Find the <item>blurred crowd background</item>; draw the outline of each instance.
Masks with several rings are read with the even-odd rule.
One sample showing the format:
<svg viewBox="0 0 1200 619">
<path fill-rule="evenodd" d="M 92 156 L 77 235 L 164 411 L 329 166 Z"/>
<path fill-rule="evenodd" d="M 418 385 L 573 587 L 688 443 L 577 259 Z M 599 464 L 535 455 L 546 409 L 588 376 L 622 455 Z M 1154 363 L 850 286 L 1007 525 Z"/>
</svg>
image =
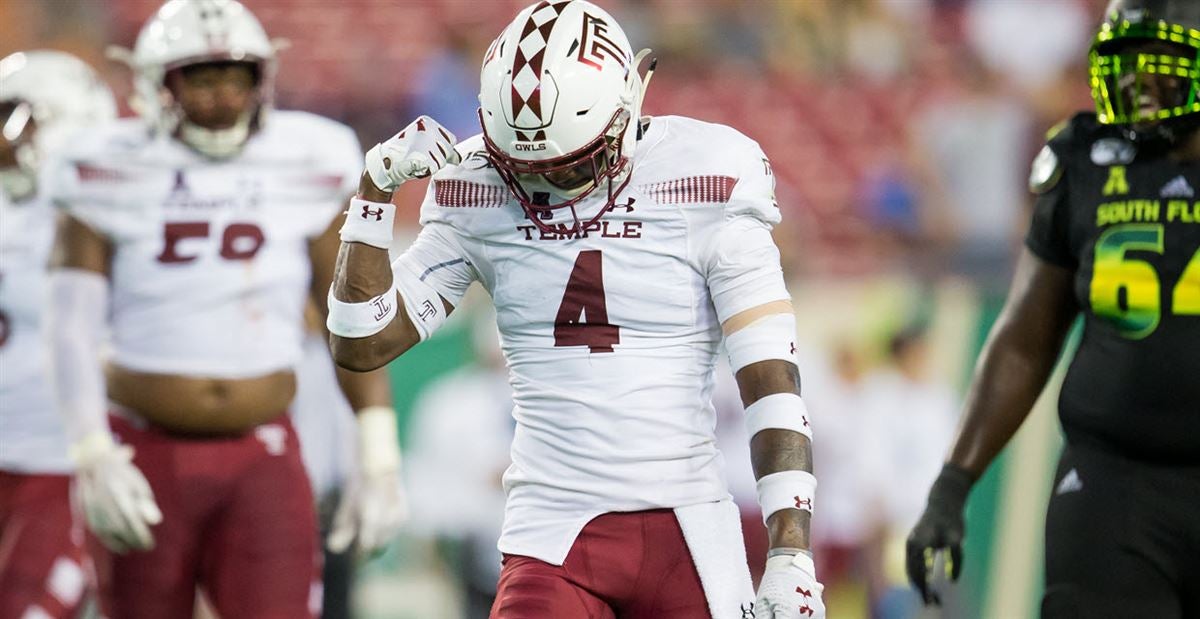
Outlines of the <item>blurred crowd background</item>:
<svg viewBox="0 0 1200 619">
<path fill-rule="evenodd" d="M 644 106 L 650 115 L 677 114 L 731 125 L 760 142 L 772 162 L 785 222 L 776 230 L 802 333 L 801 368 L 814 425 L 819 491 L 814 533 L 831 618 L 922 616 L 904 582 L 899 547 L 920 512 L 955 428 L 962 386 L 999 305 L 1029 217 L 1028 169 L 1050 126 L 1091 105 L 1086 82 L 1086 51 L 1105 0 L 598 0 L 621 22 L 635 48 L 652 47 L 659 64 Z M 356 617 L 482 617 L 499 568 L 495 546 L 503 500 L 499 485 L 512 430 L 504 368 L 486 301 L 480 293 L 450 328 L 392 366 L 414 518 L 409 533 L 384 555 L 363 567 L 354 584 Z M 487 45 L 522 6 L 524 0 L 244 0 L 272 36 L 288 40 L 277 83 L 276 106 L 318 112 L 352 125 L 365 146 L 381 141 L 421 113 L 435 117 L 461 138 L 477 133 L 478 68 Z M 1050 396 L 971 497 L 965 583 L 950 597 L 944 617 L 1033 617 L 1041 578 L 1040 529 L 1057 437 Z M 52 48 L 73 52 L 99 69 L 121 99 L 131 91 L 129 71 L 106 57 L 107 45 L 131 47 L 140 26 L 159 4 L 156 0 L 5 0 L 0 3 L 0 56 L 23 49 Z M 719 435 L 735 497 L 746 506 L 752 567 L 760 567 L 764 547 L 733 379 L 726 377 Z M 397 195 L 412 235 L 423 187 L 411 182 Z"/>
</svg>

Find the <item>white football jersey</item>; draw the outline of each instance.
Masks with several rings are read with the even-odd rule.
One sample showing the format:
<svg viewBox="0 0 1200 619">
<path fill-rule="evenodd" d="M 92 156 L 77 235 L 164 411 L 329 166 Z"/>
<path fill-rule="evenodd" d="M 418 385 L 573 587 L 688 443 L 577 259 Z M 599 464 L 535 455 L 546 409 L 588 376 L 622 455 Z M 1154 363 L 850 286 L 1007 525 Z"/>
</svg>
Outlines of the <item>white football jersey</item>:
<svg viewBox="0 0 1200 619">
<path fill-rule="evenodd" d="M 757 144 L 729 127 L 674 116 L 653 118 L 635 152 L 630 181 L 608 213 L 582 235 L 544 233 L 528 219 L 483 155 L 482 138 L 476 135 L 457 146 L 464 163 L 443 169 L 433 179 L 421 213 L 423 228 L 414 245 L 392 265 L 422 278 L 455 305 L 472 281 L 479 281 L 493 297 L 512 384 L 516 427 L 510 467 L 503 478 L 508 500 L 499 549 L 561 565 L 582 526 L 601 513 L 679 507 L 728 498 L 721 457 L 714 440 L 715 415 L 710 399 L 722 321 L 743 310 L 788 297 L 770 229 L 779 220 L 770 165 Z M 608 197 L 603 186 L 577 206 L 584 222 Z M 548 223 L 569 229 L 573 219 L 569 209 L 560 209 Z"/>
<path fill-rule="evenodd" d="M 241 379 L 295 366 L 301 355 L 304 304 L 312 275 L 308 242 L 328 228 L 356 188 L 363 155 L 353 131 L 340 123 L 307 113 L 276 111 L 236 157 L 224 160 L 210 160 L 171 138 L 153 136 L 139 120 L 125 120 L 89 134 L 71 147 L 51 172 L 54 202 L 110 240 L 114 249 L 111 266 L 111 318 L 112 362 L 135 371 Z"/>
<path fill-rule="evenodd" d="M 71 470 L 67 455 L 67 440 L 61 419 L 57 413 L 52 388 L 46 325 L 42 318 L 46 312 L 47 280 L 46 269 L 55 231 L 55 214 L 40 194 L 20 204 L 13 204 L 0 192 L 0 469 L 32 473 L 65 473 Z"/>
</svg>

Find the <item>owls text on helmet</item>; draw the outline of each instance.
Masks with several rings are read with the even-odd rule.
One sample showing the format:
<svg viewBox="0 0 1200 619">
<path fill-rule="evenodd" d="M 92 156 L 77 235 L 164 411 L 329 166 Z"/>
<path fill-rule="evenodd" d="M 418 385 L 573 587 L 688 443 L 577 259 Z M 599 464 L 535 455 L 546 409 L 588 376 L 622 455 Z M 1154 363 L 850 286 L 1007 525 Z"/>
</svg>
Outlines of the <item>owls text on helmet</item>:
<svg viewBox="0 0 1200 619">
<path fill-rule="evenodd" d="M 645 54 L 634 55 L 624 31 L 606 11 L 586 0 L 544 0 L 521 11 L 487 50 L 481 71 L 480 116 L 488 155 L 513 194 L 529 212 L 572 206 L 601 186 L 607 186 L 610 202 L 628 177 L 630 156 L 634 149 L 644 87 L 636 66 Z"/>
<path fill-rule="evenodd" d="M 239 152 L 252 131 L 263 122 L 272 102 L 276 47 L 253 14 L 236 0 L 170 0 L 163 5 L 141 30 L 132 53 L 125 56 L 135 72 L 135 90 L 134 109 L 156 129 L 174 134 L 200 153 L 214 158 L 227 157 Z M 257 92 L 254 102 L 235 126 L 227 129 L 208 130 L 188 122 L 165 84 L 166 73 L 174 69 L 215 61 L 249 62 L 257 67 Z"/>
<path fill-rule="evenodd" d="M 116 105 L 110 89 L 88 64 L 67 53 L 46 49 L 14 53 L 0 60 L 0 129 L 3 139 L 13 147 L 17 165 L 0 170 L 0 187 L 13 200 L 23 200 L 35 191 L 37 167 L 40 160 L 61 145 L 77 130 L 116 118 Z"/>
</svg>

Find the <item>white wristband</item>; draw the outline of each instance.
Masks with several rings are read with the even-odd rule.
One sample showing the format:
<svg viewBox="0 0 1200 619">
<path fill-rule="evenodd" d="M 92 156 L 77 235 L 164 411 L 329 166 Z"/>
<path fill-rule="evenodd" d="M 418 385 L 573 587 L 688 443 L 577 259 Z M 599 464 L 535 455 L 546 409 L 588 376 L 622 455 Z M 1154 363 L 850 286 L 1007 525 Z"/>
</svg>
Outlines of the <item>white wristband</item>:
<svg viewBox="0 0 1200 619">
<path fill-rule="evenodd" d="M 356 412 L 356 416 L 359 434 L 359 460 L 364 474 L 368 475 L 386 473 L 397 470 L 400 465 L 400 454 L 398 440 L 396 413 L 392 408 L 385 406 L 370 406 Z"/>
<path fill-rule="evenodd" d="M 796 319 L 792 313 L 778 313 L 761 317 L 750 324 L 725 337 L 725 346 L 727 350 L 732 371 L 736 372 L 753 363 L 766 360 L 784 360 L 795 364 Z"/>
<path fill-rule="evenodd" d="M 802 397 L 794 393 L 777 393 L 760 398 L 745 409 L 745 423 L 748 437 L 752 438 L 760 431 L 770 429 L 790 430 L 802 434 L 812 440 L 812 433 L 808 419 L 808 413 Z"/>
<path fill-rule="evenodd" d="M 351 199 L 345 222 L 340 230 L 340 237 L 343 242 L 357 242 L 386 250 L 390 249 L 393 241 L 393 226 L 396 206 L 390 203 L 372 202 L 355 197 Z"/>
<path fill-rule="evenodd" d="M 757 481 L 757 492 L 764 523 L 776 512 L 786 509 L 797 509 L 812 512 L 817 480 L 811 473 L 799 470 L 790 470 L 773 473 L 763 477 Z"/>
<path fill-rule="evenodd" d="M 396 290 L 393 285 L 384 293 L 365 302 L 353 303 L 341 301 L 335 298 L 332 287 L 327 296 L 328 312 L 326 324 L 331 334 L 346 338 L 361 338 L 376 334 L 388 326 L 397 314 Z"/>
</svg>

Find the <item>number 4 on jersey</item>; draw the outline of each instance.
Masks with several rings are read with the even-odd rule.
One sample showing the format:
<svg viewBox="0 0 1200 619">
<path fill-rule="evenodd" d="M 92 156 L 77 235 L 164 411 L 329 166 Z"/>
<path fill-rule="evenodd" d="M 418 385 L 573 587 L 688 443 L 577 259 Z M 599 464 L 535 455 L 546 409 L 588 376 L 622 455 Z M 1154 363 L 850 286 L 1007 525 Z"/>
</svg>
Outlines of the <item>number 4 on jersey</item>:
<svg viewBox="0 0 1200 619">
<path fill-rule="evenodd" d="M 579 253 L 567 283 L 565 292 L 556 317 L 554 330 L 555 346 L 588 346 L 591 353 L 614 352 L 613 346 L 620 343 L 619 326 L 609 324 L 603 280 L 602 255 L 601 250 L 584 250 Z"/>
</svg>

